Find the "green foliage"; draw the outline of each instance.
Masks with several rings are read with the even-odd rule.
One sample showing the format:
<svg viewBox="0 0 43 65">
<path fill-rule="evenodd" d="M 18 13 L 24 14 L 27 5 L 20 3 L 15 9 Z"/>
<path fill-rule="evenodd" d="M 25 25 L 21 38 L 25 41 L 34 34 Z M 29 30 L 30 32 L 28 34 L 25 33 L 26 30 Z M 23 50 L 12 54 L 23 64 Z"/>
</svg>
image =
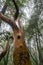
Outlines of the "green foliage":
<svg viewBox="0 0 43 65">
<path fill-rule="evenodd" d="M 30 57 L 32 62 L 32 65 L 41 65 L 40 63 L 43 63 L 41 61 L 43 59 L 43 47 L 42 47 L 42 44 L 43 44 L 43 18 L 40 18 L 40 15 L 41 15 L 40 11 L 43 12 L 41 11 L 40 7 L 37 6 L 39 3 L 38 3 L 39 1 L 38 0 L 34 0 L 34 5 L 35 7 L 33 8 L 34 9 L 34 13 L 31 16 L 30 20 L 27 21 L 29 23 L 29 25 L 27 25 L 27 26 L 25 25 L 25 33 L 26 33 L 26 37 L 28 39 L 28 43 L 27 43 L 29 47 L 29 49 L 31 53 L 30 53 Z M 8 37 L 10 38 L 12 36 L 13 37 L 13 33 L 9 33 L 9 32 L 4 32 L 4 34 L 3 33 L 0 33 L 0 42 L 3 42 L 2 44 L 5 42 L 5 40 L 7 40 L 8 39 Z M 6 2 L 8 6 L 10 8 L 10 12 L 14 13 L 15 10 L 14 8 L 15 8 L 14 4 L 13 4 L 12 0 L 6 0 Z M 19 8 L 22 8 L 24 5 L 25 2 L 29 1 L 29 0 L 16 0 L 19 7 Z M 4 59 L 2 59 L 2 61 L 0 62 L 0 65 L 6 65 L 6 64 L 4 64 L 6 60 L 6 63 L 7 63 L 8 60 L 8 56 L 5 57 Z M 11 57 L 9 62 L 8 65 L 10 65 L 11 64 Z M 23 11 L 20 11 L 21 13 L 20 16 L 23 14 Z M 32 45 L 31 43 L 33 43 L 33 48 L 31 47 Z M 40 4 L 42 0 L 40 0 Z M 4 35 L 3 37 L 2 35 Z M 34 41 L 32 42 L 32 40 Z M 39 7 L 39 10 L 38 10 Z M 13 11 L 12 11 L 13 8 Z M 30 46 L 29 43 L 30 43 Z M 33 51 L 33 50 L 35 50 Z M 11 52 L 12 53 L 12 51 Z M 40 62 L 38 63 L 38 62 Z M 41 6 L 42 7 L 42 6 Z M 7 14 L 8 15 L 8 14 Z M 3 42 L 4 41 L 4 42 Z M 12 49 L 11 49 L 12 50 Z M 10 56 L 10 55 L 9 56 Z M 42 56 L 42 57 L 41 56 Z M 43 65 L 43 64 L 42 65 Z"/>
<path fill-rule="evenodd" d="M 27 0 L 17 0 L 17 4 L 21 7 L 23 6 L 26 1 Z M 7 5 L 11 7 L 13 4 L 12 0 L 6 0 Z"/>
<path fill-rule="evenodd" d="M 13 0 L 6 0 L 6 4 L 9 6 L 11 6 L 11 1 Z"/>
<path fill-rule="evenodd" d="M 27 0 L 17 0 L 18 5 L 21 7 L 23 6 L 26 1 Z"/>
<path fill-rule="evenodd" d="M 9 51 L 10 53 L 9 49 L 10 51 L 10 45 L 9 47 L 7 53 L 3 59 L 1 60 L 0 65 L 7 65 L 8 63 Z"/>
</svg>

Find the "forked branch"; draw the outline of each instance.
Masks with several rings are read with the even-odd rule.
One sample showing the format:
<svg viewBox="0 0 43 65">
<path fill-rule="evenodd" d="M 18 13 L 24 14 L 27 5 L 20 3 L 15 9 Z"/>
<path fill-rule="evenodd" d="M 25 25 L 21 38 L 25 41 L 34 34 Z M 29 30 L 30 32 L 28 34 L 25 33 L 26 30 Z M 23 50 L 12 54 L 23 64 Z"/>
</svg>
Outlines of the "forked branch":
<svg viewBox="0 0 43 65">
<path fill-rule="evenodd" d="M 5 16 L 0 12 L 0 18 L 4 21 L 10 25 L 12 25 L 10 26 L 14 29 L 18 29 L 18 28 L 15 22 L 7 17 Z"/>
<path fill-rule="evenodd" d="M 16 10 L 16 12 L 14 16 L 14 21 L 10 19 L 4 15 L 2 14 L 4 13 L 0 12 L 0 19 L 1 19 L 10 25 L 11 25 L 11 26 L 14 30 L 14 27 L 18 29 L 17 25 L 16 25 L 15 21 L 18 17 L 19 13 L 19 9 L 17 3 L 16 4 L 15 0 L 12 0 L 14 3 Z"/>
</svg>

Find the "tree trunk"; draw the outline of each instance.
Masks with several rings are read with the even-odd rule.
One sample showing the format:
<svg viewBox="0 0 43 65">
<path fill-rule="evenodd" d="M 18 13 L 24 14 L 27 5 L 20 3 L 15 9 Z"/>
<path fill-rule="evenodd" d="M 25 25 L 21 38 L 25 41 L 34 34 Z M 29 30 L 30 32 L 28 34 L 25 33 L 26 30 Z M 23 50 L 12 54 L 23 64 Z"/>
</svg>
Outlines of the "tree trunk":
<svg viewBox="0 0 43 65">
<path fill-rule="evenodd" d="M 23 33 L 22 35 L 21 31 L 14 30 L 14 65 L 31 65 L 31 64 L 28 52 L 27 53 L 27 49 L 25 43 Z"/>
<path fill-rule="evenodd" d="M 4 21 L 10 25 L 11 25 L 12 28 L 14 33 L 14 54 L 13 55 L 14 65 L 31 65 L 30 59 L 27 49 L 24 38 L 24 30 L 22 26 L 21 27 L 21 23 L 18 19 L 19 9 L 17 3 L 16 4 L 15 0 L 13 0 L 16 10 L 15 17 L 14 15 L 14 20 L 12 20 L 2 14 L 2 12 L 0 12 L 0 18 Z M 19 28 L 18 27 L 15 22 L 15 20 L 18 20 Z M 6 49 L 6 51 L 7 51 L 7 50 Z"/>
</svg>

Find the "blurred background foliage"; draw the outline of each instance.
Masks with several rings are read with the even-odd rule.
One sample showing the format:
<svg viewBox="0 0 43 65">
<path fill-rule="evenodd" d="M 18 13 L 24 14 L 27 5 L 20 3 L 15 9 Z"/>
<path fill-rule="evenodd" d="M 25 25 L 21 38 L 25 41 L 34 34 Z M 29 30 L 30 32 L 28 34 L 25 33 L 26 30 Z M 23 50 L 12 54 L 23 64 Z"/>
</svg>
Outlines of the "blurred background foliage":
<svg viewBox="0 0 43 65">
<path fill-rule="evenodd" d="M 19 16 L 21 21 L 22 21 L 24 28 L 25 40 L 29 54 L 30 54 L 30 58 L 32 65 L 43 65 L 43 0 L 16 0 L 17 3 L 19 7 L 19 14 L 20 12 Z M 0 65 L 13 65 L 13 32 L 11 27 L 6 23 L 4 23 L 0 18 L 0 53 L 2 51 L 5 45 L 8 38 L 9 38 L 9 48 L 7 53 L 5 57 L 1 60 Z M 8 15 L 8 17 L 13 19 L 12 15 L 13 16 L 14 16 L 15 8 L 14 4 L 13 4 L 12 0 L 0 0 L 0 11 L 2 11 L 7 17 Z M 5 8 L 5 12 L 4 10 Z"/>
</svg>

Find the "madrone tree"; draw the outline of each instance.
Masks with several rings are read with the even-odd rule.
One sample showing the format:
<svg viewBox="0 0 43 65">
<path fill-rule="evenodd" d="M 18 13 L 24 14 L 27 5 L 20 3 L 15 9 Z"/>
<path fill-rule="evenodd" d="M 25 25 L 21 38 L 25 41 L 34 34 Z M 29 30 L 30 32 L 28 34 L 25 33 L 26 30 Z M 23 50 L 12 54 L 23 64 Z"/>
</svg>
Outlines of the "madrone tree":
<svg viewBox="0 0 43 65">
<path fill-rule="evenodd" d="M 0 12 L 0 19 L 1 19 L 7 23 L 12 27 L 14 35 L 14 43 L 13 47 L 14 45 L 14 50 L 13 57 L 14 65 L 31 65 L 29 54 L 26 47 L 24 37 L 24 31 L 23 27 L 19 18 L 19 8 L 15 0 L 12 0 L 15 6 L 16 10 L 14 17 L 14 19 L 12 20 L 5 16 L 5 14 L 4 16 L 2 12 Z M 6 47 L 0 55 L 0 59 L 1 59 L 5 56 L 7 51 L 8 45 Z M 19 28 L 16 24 L 16 21 L 18 20 L 18 22 Z"/>
</svg>

